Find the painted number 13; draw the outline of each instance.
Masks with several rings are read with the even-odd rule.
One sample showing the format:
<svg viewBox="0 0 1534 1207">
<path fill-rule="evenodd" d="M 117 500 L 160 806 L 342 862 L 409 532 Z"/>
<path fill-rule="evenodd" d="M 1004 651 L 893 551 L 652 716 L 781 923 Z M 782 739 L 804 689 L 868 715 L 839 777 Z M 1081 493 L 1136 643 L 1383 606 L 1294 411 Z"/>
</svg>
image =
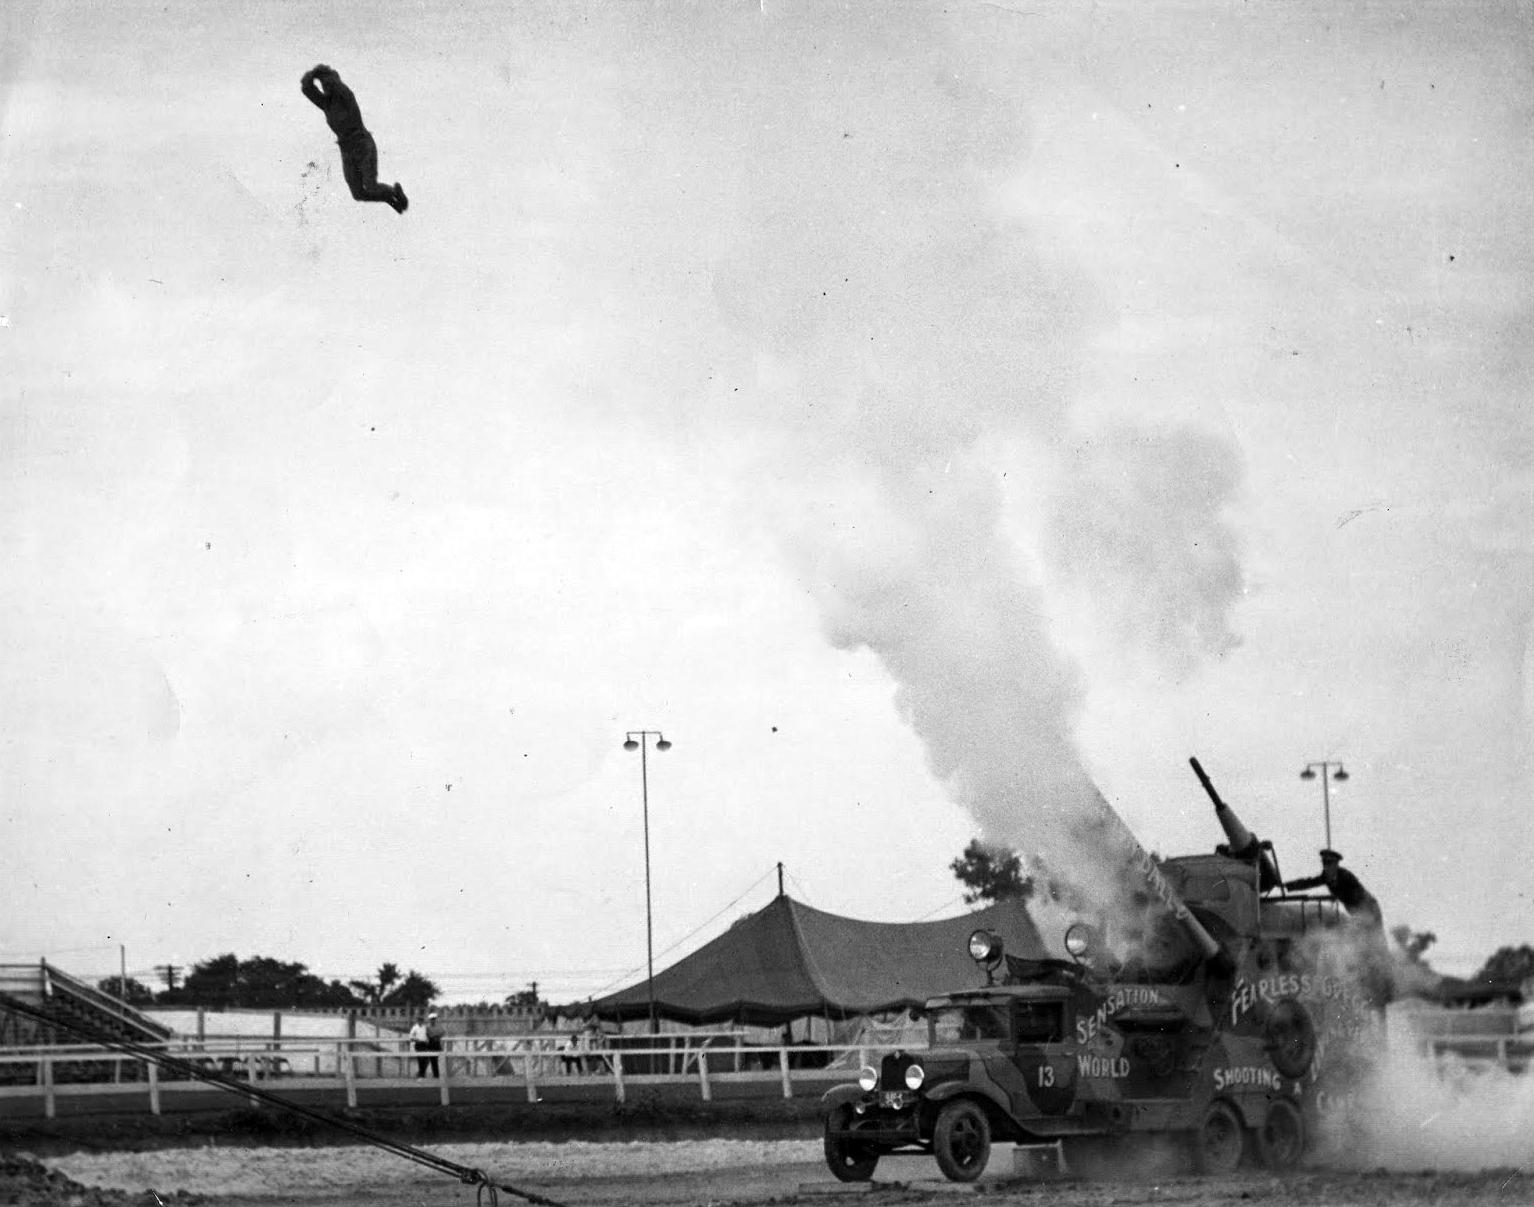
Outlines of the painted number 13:
<svg viewBox="0 0 1534 1207">
<path fill-rule="evenodd" d="M 1053 1087 L 1055 1084 L 1055 1071 L 1052 1065 L 1045 1064 L 1038 1067 L 1038 1085 L 1042 1088 Z"/>
</svg>

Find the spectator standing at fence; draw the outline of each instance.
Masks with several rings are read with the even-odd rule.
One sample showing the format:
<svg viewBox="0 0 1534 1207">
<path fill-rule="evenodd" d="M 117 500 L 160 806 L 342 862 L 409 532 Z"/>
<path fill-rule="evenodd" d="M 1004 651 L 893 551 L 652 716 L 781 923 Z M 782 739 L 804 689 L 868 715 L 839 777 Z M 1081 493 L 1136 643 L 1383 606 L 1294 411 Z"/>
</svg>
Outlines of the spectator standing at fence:
<svg viewBox="0 0 1534 1207">
<path fill-rule="evenodd" d="M 425 1028 L 425 1050 L 431 1053 L 422 1064 L 429 1063 L 432 1077 L 440 1078 L 439 1058 L 436 1053 L 442 1052 L 444 1031 L 438 1020 L 437 1012 L 430 1012 L 427 1017 Z"/>
<path fill-rule="evenodd" d="M 425 1076 L 429 1058 L 419 1054 L 427 1050 L 427 1030 L 425 1020 L 418 1016 L 408 1032 L 408 1038 L 413 1049 L 417 1054 L 417 1077 L 421 1079 Z"/>
<path fill-rule="evenodd" d="M 601 1027 L 597 1019 L 593 1017 L 587 1023 L 581 1035 L 579 1046 L 586 1055 L 582 1063 L 583 1070 L 591 1075 L 604 1072 L 605 1059 L 601 1053 L 603 1047 Z"/>
</svg>

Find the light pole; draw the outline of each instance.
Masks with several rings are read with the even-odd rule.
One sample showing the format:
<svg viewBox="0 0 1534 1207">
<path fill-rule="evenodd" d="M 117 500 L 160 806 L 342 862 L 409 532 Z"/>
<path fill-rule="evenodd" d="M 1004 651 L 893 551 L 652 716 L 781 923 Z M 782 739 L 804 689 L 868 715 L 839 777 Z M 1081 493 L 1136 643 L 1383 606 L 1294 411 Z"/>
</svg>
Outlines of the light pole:
<svg viewBox="0 0 1534 1207">
<path fill-rule="evenodd" d="M 1300 775 L 1300 779 L 1311 780 L 1317 778 L 1316 768 L 1320 768 L 1320 777 L 1323 788 L 1323 801 L 1325 824 L 1325 845 L 1330 850 L 1332 843 L 1330 825 L 1329 798 L 1329 783 L 1332 779 L 1338 782 L 1345 782 L 1351 777 L 1340 762 L 1323 761 L 1308 763 Z"/>
<path fill-rule="evenodd" d="M 654 984 L 650 857 L 648 817 L 647 760 L 647 738 L 654 737 L 657 751 L 666 751 L 673 745 L 659 731 L 639 730 L 627 732 L 623 745 L 626 750 L 640 749 L 641 757 L 645 878 L 647 955 L 647 976 L 650 1031 L 652 1035 L 658 1033 L 658 1028 Z"/>
</svg>

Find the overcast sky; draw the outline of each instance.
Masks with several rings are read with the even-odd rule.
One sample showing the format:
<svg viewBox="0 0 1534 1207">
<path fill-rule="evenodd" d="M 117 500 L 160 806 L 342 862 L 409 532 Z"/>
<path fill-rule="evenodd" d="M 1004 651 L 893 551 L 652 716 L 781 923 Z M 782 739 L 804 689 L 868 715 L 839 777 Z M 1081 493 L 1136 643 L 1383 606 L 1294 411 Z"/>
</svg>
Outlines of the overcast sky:
<svg viewBox="0 0 1534 1207">
<path fill-rule="evenodd" d="M 641 764 L 624 731 L 662 730 L 675 747 L 647 755 L 656 966 L 669 963 L 772 897 L 778 860 L 797 899 L 858 918 L 902 922 L 962 911 L 949 863 L 975 834 L 1048 856 L 1093 780 L 1146 846 L 1165 854 L 1210 849 L 1222 836 L 1186 761 L 1195 754 L 1291 877 L 1314 872 L 1324 836 L 1322 785 L 1297 778 L 1307 761 L 1341 760 L 1352 778 L 1331 793 L 1332 840 L 1397 922 L 1436 932 L 1439 967 L 1469 973 L 1497 946 L 1533 941 L 1534 453 L 1529 415 L 1534 66 L 1526 4 L 946 3 L 90 4 L 19 1 L 0 9 L 0 673 L 0 956 L 97 976 L 213 957 L 271 955 L 346 979 L 393 960 L 474 1001 L 526 987 L 562 1002 L 631 983 L 646 963 Z M 334 141 L 298 78 L 322 60 L 351 84 L 408 214 L 348 198 Z"/>
</svg>

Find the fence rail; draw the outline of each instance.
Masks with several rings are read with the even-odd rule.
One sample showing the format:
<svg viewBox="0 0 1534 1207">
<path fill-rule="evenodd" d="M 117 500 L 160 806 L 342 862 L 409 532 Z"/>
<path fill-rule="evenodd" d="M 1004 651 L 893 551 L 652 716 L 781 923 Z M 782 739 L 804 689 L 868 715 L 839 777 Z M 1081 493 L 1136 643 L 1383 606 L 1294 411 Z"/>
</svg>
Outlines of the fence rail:
<svg viewBox="0 0 1534 1207">
<path fill-rule="evenodd" d="M 746 1046 L 711 1042 L 676 1044 L 637 1044 L 638 1037 L 620 1037 L 624 1044 L 575 1051 L 558 1047 L 549 1038 L 481 1037 L 448 1039 L 440 1052 L 418 1052 L 389 1041 L 288 1037 L 281 1039 L 151 1045 L 168 1056 L 284 1094 L 292 1091 L 306 1102 L 356 1108 L 364 1096 L 372 1103 L 415 1101 L 434 1090 L 441 1105 L 491 1097 L 540 1102 L 548 1091 L 570 1099 L 625 1103 L 636 1087 L 672 1087 L 696 1101 L 711 1102 L 718 1096 L 794 1098 L 846 1080 L 895 1044 Z M 111 1110 L 159 1115 L 166 1109 L 165 1095 L 175 1092 L 177 1110 L 219 1109 L 218 1097 L 235 1094 L 225 1086 L 199 1081 L 157 1062 L 100 1047 L 62 1046 L 0 1049 L 0 1118 L 57 1118 L 61 1103 L 73 1111 L 113 1095 Z M 669 1038 L 692 1041 L 711 1037 L 678 1036 Z"/>
</svg>

